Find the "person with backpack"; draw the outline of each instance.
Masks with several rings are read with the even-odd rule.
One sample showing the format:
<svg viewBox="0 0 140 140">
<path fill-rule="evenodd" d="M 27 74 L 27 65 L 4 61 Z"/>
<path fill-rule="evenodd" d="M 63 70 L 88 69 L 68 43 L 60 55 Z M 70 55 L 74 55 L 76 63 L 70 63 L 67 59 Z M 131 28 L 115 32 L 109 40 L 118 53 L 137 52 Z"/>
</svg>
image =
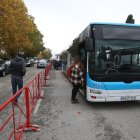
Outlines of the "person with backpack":
<svg viewBox="0 0 140 140">
<path fill-rule="evenodd" d="M 17 53 L 15 59 L 12 60 L 9 66 L 9 68 L 8 68 L 11 74 L 11 80 L 13 95 L 16 94 L 17 90 L 17 86 L 18 88 L 19 89 L 23 88 L 23 76 L 25 75 L 26 71 L 26 67 L 24 59 L 21 57 L 23 57 L 23 53 Z M 18 97 L 19 99 L 20 94 L 17 96 L 16 96 L 14 100 L 16 104 L 18 101 Z"/>
</svg>

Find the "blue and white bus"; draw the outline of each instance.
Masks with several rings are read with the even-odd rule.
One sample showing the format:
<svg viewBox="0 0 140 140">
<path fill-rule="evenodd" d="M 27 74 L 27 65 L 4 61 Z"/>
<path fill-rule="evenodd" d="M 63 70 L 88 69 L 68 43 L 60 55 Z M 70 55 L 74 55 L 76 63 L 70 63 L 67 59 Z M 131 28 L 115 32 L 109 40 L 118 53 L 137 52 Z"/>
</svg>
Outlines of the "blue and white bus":
<svg viewBox="0 0 140 140">
<path fill-rule="evenodd" d="M 76 49 L 76 53 L 80 55 L 81 59 L 83 62 L 85 70 L 85 84 L 82 91 L 88 101 L 95 102 L 101 102 L 124 101 L 129 101 L 140 100 L 140 25 L 132 24 L 123 24 L 101 23 L 90 23 L 80 34 L 77 39 L 78 41 L 78 46 Z"/>
</svg>

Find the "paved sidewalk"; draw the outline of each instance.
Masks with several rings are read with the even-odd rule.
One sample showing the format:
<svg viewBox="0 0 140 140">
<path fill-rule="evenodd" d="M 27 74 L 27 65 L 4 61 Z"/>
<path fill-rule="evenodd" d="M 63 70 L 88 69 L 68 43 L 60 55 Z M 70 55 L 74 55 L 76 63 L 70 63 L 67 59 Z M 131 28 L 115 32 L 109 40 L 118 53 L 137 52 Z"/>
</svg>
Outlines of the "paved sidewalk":
<svg viewBox="0 0 140 140">
<path fill-rule="evenodd" d="M 26 140 L 92 140 L 96 140 L 93 128 L 92 127 L 91 122 L 93 123 L 95 116 L 93 112 L 90 113 L 89 110 L 93 110 L 92 109 L 87 107 L 88 106 L 83 96 L 79 95 L 78 96 L 79 100 L 79 104 L 72 104 L 70 98 L 71 98 L 71 94 L 72 86 L 68 79 L 66 78 L 62 72 L 63 71 L 51 71 L 49 78 L 47 87 L 43 87 L 44 95 L 45 99 L 42 100 L 38 111 L 35 111 L 35 112 L 32 116 L 31 120 L 32 124 L 36 124 L 41 126 L 41 131 L 39 132 L 34 132 L 24 133 L 23 135 L 23 139 Z M 88 111 L 88 115 L 87 115 L 86 111 Z"/>
</svg>

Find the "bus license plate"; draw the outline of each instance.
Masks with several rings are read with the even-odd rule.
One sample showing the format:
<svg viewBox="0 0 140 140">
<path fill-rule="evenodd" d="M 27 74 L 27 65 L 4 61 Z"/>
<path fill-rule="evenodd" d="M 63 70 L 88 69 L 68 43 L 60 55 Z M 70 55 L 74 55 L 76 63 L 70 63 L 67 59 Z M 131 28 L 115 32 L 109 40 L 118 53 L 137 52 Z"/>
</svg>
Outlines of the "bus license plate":
<svg viewBox="0 0 140 140">
<path fill-rule="evenodd" d="M 121 97 L 121 101 L 127 101 L 136 100 L 136 96 L 128 96 L 124 97 Z"/>
</svg>

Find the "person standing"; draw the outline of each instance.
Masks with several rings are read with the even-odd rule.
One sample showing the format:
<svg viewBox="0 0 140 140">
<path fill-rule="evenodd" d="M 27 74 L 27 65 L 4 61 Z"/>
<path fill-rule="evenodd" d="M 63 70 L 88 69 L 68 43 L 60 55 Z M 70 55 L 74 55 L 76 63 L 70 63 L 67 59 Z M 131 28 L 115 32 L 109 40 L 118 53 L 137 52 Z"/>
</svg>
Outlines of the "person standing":
<svg viewBox="0 0 140 140">
<path fill-rule="evenodd" d="M 11 74 L 11 80 L 13 95 L 17 92 L 17 86 L 18 88 L 19 89 L 23 88 L 23 77 L 26 73 L 26 67 L 25 62 L 23 58 L 23 53 L 17 53 L 15 59 L 12 60 L 9 66 L 9 70 Z M 20 93 L 19 95 L 15 97 L 14 101 L 17 103 L 18 101 L 18 97 L 19 99 Z"/>
<path fill-rule="evenodd" d="M 83 76 L 84 74 L 84 69 L 81 61 L 79 56 L 76 56 L 74 62 L 74 64 L 72 68 L 71 77 L 71 81 L 73 85 L 72 93 L 71 98 L 72 103 L 78 103 L 78 99 L 76 99 L 76 96 L 79 89 L 82 84 L 83 86 L 84 80 Z"/>
</svg>

